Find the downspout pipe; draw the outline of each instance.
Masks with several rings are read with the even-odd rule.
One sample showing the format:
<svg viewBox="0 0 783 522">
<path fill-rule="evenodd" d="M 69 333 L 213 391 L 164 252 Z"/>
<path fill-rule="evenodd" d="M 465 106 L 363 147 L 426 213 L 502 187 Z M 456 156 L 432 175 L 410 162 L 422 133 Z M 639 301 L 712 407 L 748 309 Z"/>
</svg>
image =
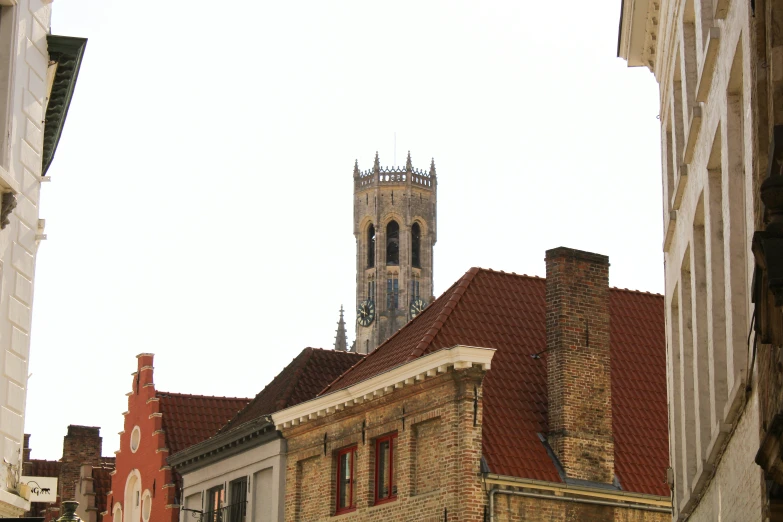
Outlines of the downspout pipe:
<svg viewBox="0 0 783 522">
<path fill-rule="evenodd" d="M 559 501 L 616 507 L 671 514 L 671 509 L 660 507 L 599 500 L 582 498 L 559 496 L 517 491 L 504 490 L 493 487 L 489 493 L 489 500 L 490 522 L 495 522 L 495 517 L 494 502 L 495 494 L 501 494 L 531 498 Z"/>
</svg>

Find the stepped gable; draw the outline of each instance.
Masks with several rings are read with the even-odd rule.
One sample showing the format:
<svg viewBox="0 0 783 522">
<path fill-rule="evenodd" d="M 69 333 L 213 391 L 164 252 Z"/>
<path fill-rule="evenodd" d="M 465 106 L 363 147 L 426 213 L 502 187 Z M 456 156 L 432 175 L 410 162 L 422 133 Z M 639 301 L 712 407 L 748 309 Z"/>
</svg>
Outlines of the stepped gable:
<svg viewBox="0 0 783 522">
<path fill-rule="evenodd" d="M 311 399 L 315 398 L 324 387 L 365 357 L 365 355 L 349 352 L 307 347 L 303 350 L 242 410 L 219 431 L 226 432 L 242 424 Z"/>
<path fill-rule="evenodd" d="M 554 482 L 563 482 L 538 434 L 547 434 L 547 372 L 546 351 L 546 279 L 472 268 L 417 317 L 321 392 L 325 394 L 350 386 L 426 354 L 457 345 L 496 348 L 491 369 L 485 377 L 483 391 L 483 454 L 491 473 Z M 611 367 L 615 472 L 623 490 L 668 497 L 670 492 L 665 482 L 665 471 L 668 466 L 667 397 L 666 386 L 664 300 L 660 295 L 611 288 L 609 293 Z"/>
<path fill-rule="evenodd" d="M 207 439 L 212 436 L 251 401 L 247 398 L 236 398 L 183 394 L 158 391 L 155 396 L 160 400 L 160 413 L 162 413 L 162 423 L 166 436 L 166 442 L 171 454 L 175 453 Z"/>
</svg>

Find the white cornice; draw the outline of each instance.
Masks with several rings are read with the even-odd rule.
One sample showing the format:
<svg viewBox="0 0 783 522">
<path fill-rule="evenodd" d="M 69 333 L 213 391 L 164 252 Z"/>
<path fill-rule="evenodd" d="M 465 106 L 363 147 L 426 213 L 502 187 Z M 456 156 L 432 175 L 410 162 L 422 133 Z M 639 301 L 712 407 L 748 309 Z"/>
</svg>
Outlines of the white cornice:
<svg viewBox="0 0 783 522">
<path fill-rule="evenodd" d="M 618 46 L 618 55 L 627 61 L 629 66 L 646 66 L 654 73 L 657 54 L 657 44 L 660 8 L 661 0 L 623 0 L 622 15 L 620 23 L 620 32 Z"/>
<path fill-rule="evenodd" d="M 272 415 L 273 421 L 278 430 L 298 425 L 317 418 L 332 414 L 368 400 L 385 395 L 405 386 L 419 382 L 446 372 L 450 369 L 466 369 L 476 365 L 480 366 L 484 371 L 489 370 L 495 349 L 458 345 L 451 348 L 443 349 L 398 366 L 378 375 L 345 388 L 280 411 Z"/>
</svg>

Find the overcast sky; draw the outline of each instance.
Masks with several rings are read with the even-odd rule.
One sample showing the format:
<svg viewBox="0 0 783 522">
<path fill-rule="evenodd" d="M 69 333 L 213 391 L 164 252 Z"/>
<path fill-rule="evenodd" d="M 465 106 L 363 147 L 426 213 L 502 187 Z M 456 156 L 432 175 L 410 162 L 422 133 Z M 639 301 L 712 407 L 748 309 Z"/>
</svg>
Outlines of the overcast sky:
<svg viewBox="0 0 783 522">
<path fill-rule="evenodd" d="M 346 305 L 350 341 L 354 338 L 355 248 L 352 226 L 352 171 L 355 158 L 362 169 L 370 168 L 377 149 L 382 165 L 394 165 L 394 134 L 399 165 L 409 149 L 415 166 L 425 169 L 434 156 L 438 174 L 438 240 L 435 250 L 435 294 L 439 295 L 472 266 L 544 276 L 544 250 L 562 245 L 609 255 L 611 285 L 657 292 L 663 291 L 662 223 L 657 85 L 648 69 L 629 69 L 616 55 L 620 2 L 463 1 L 168 2 L 141 5 L 115 0 L 60 0 L 53 3 L 52 33 L 90 38 L 73 99 L 40 207 L 48 237 L 38 251 L 26 426 L 35 458 L 59 459 L 67 424 L 101 426 L 106 456 L 116 451 L 138 352 L 155 353 L 155 380 L 159 390 L 228 396 L 253 396 L 306 346 L 332 347 L 340 304 Z"/>
</svg>

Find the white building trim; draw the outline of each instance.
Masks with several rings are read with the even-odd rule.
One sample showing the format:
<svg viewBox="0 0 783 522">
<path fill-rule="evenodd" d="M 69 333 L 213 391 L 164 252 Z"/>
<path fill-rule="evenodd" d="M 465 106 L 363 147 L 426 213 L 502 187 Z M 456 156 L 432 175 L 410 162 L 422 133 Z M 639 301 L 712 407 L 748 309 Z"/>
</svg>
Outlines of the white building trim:
<svg viewBox="0 0 783 522">
<path fill-rule="evenodd" d="M 391 369 L 385 372 L 345 388 L 280 411 L 272 415 L 273 422 L 278 430 L 304 423 L 310 420 L 329 415 L 365 401 L 388 394 L 399 388 L 445 373 L 451 369 L 466 369 L 476 365 L 486 371 L 490 369 L 495 350 L 491 348 L 475 347 L 459 345 L 450 348 L 442 349 Z"/>
</svg>

